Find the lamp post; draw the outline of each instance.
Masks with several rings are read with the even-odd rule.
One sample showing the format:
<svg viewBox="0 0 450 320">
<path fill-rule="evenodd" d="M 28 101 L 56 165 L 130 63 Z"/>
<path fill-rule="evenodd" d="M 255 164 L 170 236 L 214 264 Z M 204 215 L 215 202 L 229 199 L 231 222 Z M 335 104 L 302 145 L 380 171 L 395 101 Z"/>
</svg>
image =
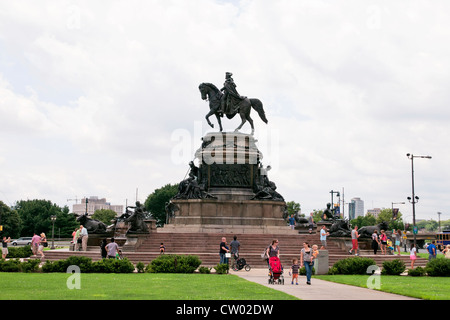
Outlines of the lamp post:
<svg viewBox="0 0 450 320">
<path fill-rule="evenodd" d="M 440 216 L 442 213 L 441 212 L 437 212 L 438 216 L 439 226 L 439 232 L 441 232 Z"/>
<path fill-rule="evenodd" d="M 420 197 L 415 196 L 414 185 L 414 158 L 423 158 L 430 159 L 433 157 L 429 156 L 415 156 L 412 154 L 407 153 L 409 154 L 405 155 L 411 160 L 412 181 L 412 197 L 407 197 L 407 198 L 411 204 L 412 202 L 413 212 L 413 233 L 414 243 L 415 247 L 417 247 L 416 236 L 416 228 L 415 209 L 415 205 L 418 201 Z"/>
<path fill-rule="evenodd" d="M 52 230 L 52 244 L 51 249 L 55 249 L 54 242 L 54 227 L 56 219 L 56 215 L 52 215 L 51 217 L 52 225 L 53 223 Z"/>
<path fill-rule="evenodd" d="M 334 208 L 333 195 L 335 192 L 337 196 L 340 197 L 340 195 L 339 191 L 336 191 L 332 190 L 330 191 L 331 195 L 331 201 L 332 209 L 331 207 L 332 211 Z M 339 200 L 339 207 L 340 205 L 340 198 Z"/>
</svg>

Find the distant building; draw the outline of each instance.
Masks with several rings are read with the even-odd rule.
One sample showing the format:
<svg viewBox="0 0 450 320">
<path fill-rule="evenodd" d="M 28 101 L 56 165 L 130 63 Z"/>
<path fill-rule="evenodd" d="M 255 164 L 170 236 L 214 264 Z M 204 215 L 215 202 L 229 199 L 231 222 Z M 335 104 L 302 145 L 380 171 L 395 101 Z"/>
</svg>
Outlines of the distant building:
<svg viewBox="0 0 450 320">
<path fill-rule="evenodd" d="M 73 204 L 73 213 L 80 215 L 87 212 L 89 216 L 93 215 L 96 210 L 104 209 L 108 209 L 116 212 L 117 216 L 123 214 L 123 205 L 112 205 L 106 201 L 106 198 L 102 198 L 100 199 L 96 196 L 92 196 L 87 199 L 87 205 L 86 202 L 86 198 L 82 199 L 80 204 Z"/>
<path fill-rule="evenodd" d="M 359 198 L 352 198 L 350 203 L 349 204 L 349 219 L 351 220 L 356 218 L 360 216 L 364 216 L 364 201 Z"/>
<path fill-rule="evenodd" d="M 381 208 L 374 208 L 372 209 L 368 209 L 367 211 L 367 215 L 371 215 L 375 217 L 376 219 L 381 212 Z"/>
</svg>

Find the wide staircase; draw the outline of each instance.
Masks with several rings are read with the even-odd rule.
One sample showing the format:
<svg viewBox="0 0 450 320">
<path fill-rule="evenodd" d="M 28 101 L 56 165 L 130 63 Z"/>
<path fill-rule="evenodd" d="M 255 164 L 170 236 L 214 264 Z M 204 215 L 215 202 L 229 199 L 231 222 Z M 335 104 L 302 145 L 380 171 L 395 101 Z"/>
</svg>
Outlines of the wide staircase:
<svg viewBox="0 0 450 320">
<path fill-rule="evenodd" d="M 277 239 L 279 243 L 281 263 L 286 267 L 290 266 L 294 258 L 299 259 L 301 250 L 305 241 L 311 245 L 317 244 L 320 250 L 321 245 L 318 234 L 240 234 L 206 233 L 160 233 L 156 232 L 149 235 L 135 252 L 123 252 L 123 256 L 128 258 L 133 263 L 141 262 L 147 264 L 160 255 L 160 244 L 163 243 L 166 249 L 165 254 L 195 255 L 199 257 L 203 266 L 213 267 L 219 263 L 219 246 L 222 237 L 226 237 L 228 244 L 236 236 L 241 245 L 240 254 L 252 268 L 267 268 L 267 262 L 260 257 L 263 252 L 271 243 L 273 239 Z M 63 250 L 45 251 L 45 260 L 55 260 L 64 259 L 73 255 L 81 255 L 90 257 L 95 261 L 101 259 L 100 247 L 89 247 L 87 252 L 78 252 Z M 337 261 L 351 256 L 346 249 L 341 249 L 332 238 L 327 238 L 327 247 L 329 254 L 329 265 L 330 267 Z M 374 259 L 379 268 L 385 260 L 402 259 L 408 268 L 410 264 L 409 255 L 398 256 L 394 255 L 373 255 L 370 251 L 361 250 L 360 256 Z M 419 257 L 416 261 L 415 266 L 426 266 L 427 260 Z"/>
</svg>

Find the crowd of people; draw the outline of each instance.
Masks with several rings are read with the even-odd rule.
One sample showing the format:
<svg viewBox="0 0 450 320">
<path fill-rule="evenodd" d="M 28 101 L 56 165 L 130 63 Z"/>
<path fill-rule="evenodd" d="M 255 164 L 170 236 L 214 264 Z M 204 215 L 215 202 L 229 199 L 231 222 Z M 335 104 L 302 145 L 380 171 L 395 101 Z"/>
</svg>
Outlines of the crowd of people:
<svg viewBox="0 0 450 320">
<path fill-rule="evenodd" d="M 315 259 L 316 259 L 319 253 L 318 245 L 311 245 L 307 242 L 304 242 L 301 251 L 300 249 L 299 259 L 293 259 L 291 267 L 289 268 L 289 272 L 292 277 L 291 284 L 295 284 L 298 285 L 298 276 L 300 268 L 305 268 L 307 284 L 311 285 L 312 268 L 313 268 Z M 226 237 L 222 237 L 219 247 L 220 264 L 229 264 L 229 257 L 233 257 L 235 260 L 239 258 L 240 243 L 235 235 L 233 240 L 229 245 L 227 242 Z M 280 258 L 280 249 L 278 245 L 279 241 L 275 238 L 270 245 L 265 249 L 262 255 L 266 260 L 270 272 L 271 267 L 269 262 L 272 257 Z M 329 233 L 324 228 L 321 236 L 322 250 L 326 248 L 326 237 Z"/>
<path fill-rule="evenodd" d="M 74 245 L 74 251 L 80 251 L 80 249 L 83 251 L 87 251 L 88 236 L 88 232 L 86 228 L 82 225 L 80 225 L 80 227 L 75 229 L 73 233 L 72 234 L 72 241 Z"/>
</svg>

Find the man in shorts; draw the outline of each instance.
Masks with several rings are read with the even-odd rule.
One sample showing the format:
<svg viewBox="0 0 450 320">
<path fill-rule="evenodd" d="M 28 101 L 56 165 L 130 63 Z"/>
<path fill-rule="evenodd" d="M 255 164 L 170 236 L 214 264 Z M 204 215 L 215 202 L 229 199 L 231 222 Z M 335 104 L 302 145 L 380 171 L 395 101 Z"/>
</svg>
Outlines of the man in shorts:
<svg viewBox="0 0 450 320">
<path fill-rule="evenodd" d="M 326 227 L 327 226 L 323 225 L 320 231 L 320 240 L 322 244 L 321 250 L 323 250 L 327 248 L 326 238 L 329 234 L 330 233 L 326 231 Z"/>
<path fill-rule="evenodd" d="M 353 253 L 353 249 L 355 252 L 355 256 L 358 256 L 358 241 L 359 235 L 357 231 L 358 227 L 359 226 L 355 226 L 353 230 L 351 231 L 352 245 L 352 249 L 348 252 L 351 254 Z"/>
<path fill-rule="evenodd" d="M 6 238 L 4 235 L 2 242 L 2 258 L 5 259 L 6 259 L 6 257 L 8 253 L 8 246 L 7 248 L 9 241 L 10 243 L 11 239 L 10 237 Z"/>
</svg>

